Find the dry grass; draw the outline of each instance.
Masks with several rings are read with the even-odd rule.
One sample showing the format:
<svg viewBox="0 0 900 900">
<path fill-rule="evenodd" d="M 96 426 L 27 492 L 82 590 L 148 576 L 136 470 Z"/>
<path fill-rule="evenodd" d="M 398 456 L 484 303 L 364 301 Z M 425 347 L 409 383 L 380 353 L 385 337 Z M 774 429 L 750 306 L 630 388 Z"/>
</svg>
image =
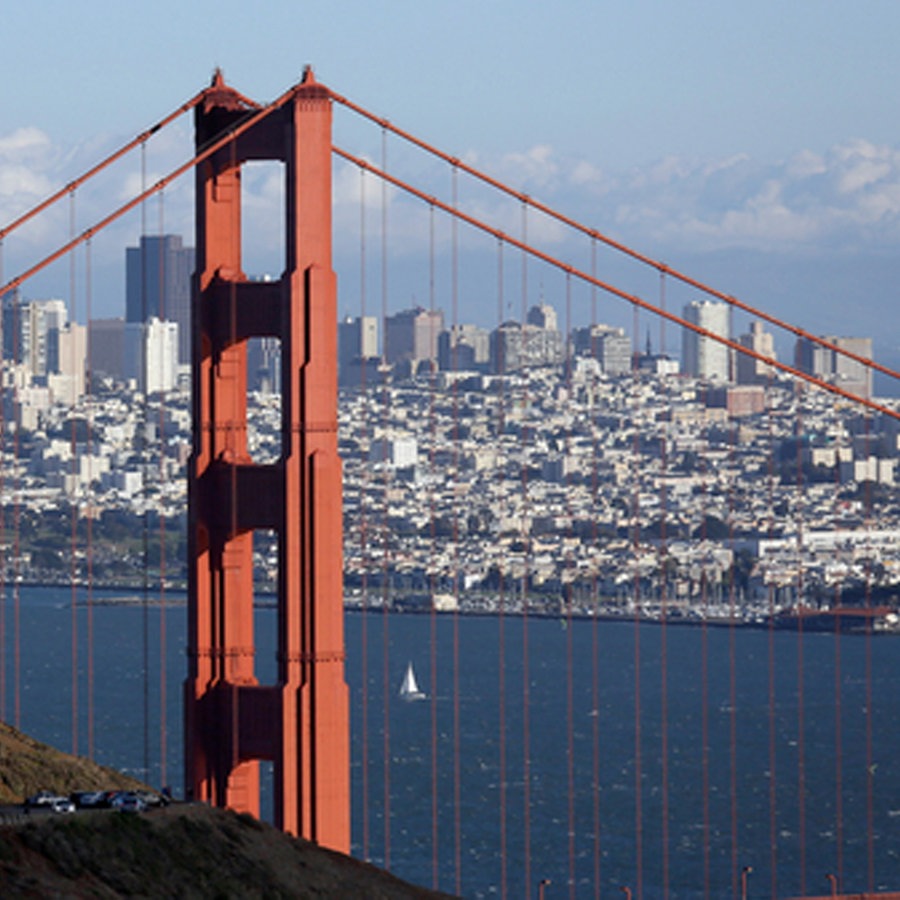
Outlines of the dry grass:
<svg viewBox="0 0 900 900">
<path fill-rule="evenodd" d="M 35 740 L 0 721 L 0 804 L 20 803 L 25 798 L 44 788 L 65 796 L 75 790 L 140 789 L 147 786 L 115 770 L 98 765 L 85 758 L 71 756 Z"/>
</svg>

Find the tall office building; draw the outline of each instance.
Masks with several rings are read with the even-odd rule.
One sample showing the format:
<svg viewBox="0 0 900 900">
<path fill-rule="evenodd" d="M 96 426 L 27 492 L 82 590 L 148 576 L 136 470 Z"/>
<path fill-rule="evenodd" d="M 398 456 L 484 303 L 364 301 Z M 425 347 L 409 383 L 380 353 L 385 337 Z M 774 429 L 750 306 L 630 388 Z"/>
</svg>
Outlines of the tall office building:
<svg viewBox="0 0 900 900">
<path fill-rule="evenodd" d="M 179 328 L 177 323 L 152 317 L 147 323 L 125 323 L 125 353 L 126 377 L 136 378 L 139 391 L 148 394 L 171 390 L 177 385 Z"/>
<path fill-rule="evenodd" d="M 438 336 L 443 329 L 443 312 L 439 310 L 427 310 L 421 307 L 402 311 L 385 318 L 384 351 L 386 361 L 391 365 L 405 360 L 414 363 L 437 359 Z"/>
<path fill-rule="evenodd" d="M 473 324 L 459 324 L 441 332 L 438 342 L 438 360 L 440 369 L 446 371 L 487 370 L 490 357 L 490 335 L 488 331 Z"/>
<path fill-rule="evenodd" d="M 774 373 L 774 368 L 753 357 L 740 353 L 736 353 L 736 380 L 739 385 L 750 385 L 765 384 Z M 764 331 L 761 321 L 752 321 L 749 333 L 740 335 L 738 341 L 742 347 L 750 349 L 763 356 L 775 359 L 774 340 L 772 334 Z"/>
<path fill-rule="evenodd" d="M 178 363 L 190 363 L 191 307 L 191 279 L 195 259 L 194 248 L 184 246 L 180 235 L 142 236 L 138 247 L 126 247 L 126 323 L 145 323 L 152 318 L 178 323 L 179 329 Z"/>
<path fill-rule="evenodd" d="M 22 365 L 30 378 L 41 378 L 56 370 L 50 357 L 51 333 L 64 328 L 68 322 L 65 301 L 58 299 L 36 300 L 22 300 L 16 292 L 4 295 L 2 321 L 4 358 Z"/>
<path fill-rule="evenodd" d="M 339 322 L 338 329 L 338 362 L 340 368 L 345 368 L 354 362 L 361 360 L 373 358 L 378 356 L 378 339 L 377 318 L 373 316 L 360 316 L 353 318 L 348 316 Z"/>
<path fill-rule="evenodd" d="M 806 338 L 799 338 L 796 343 L 795 356 L 795 364 L 801 371 L 832 383 L 851 393 L 869 398 L 872 394 L 872 369 L 836 351 L 818 344 Z M 848 351 L 863 359 L 873 359 L 872 338 L 862 338 L 826 336 L 822 337 L 840 350 Z"/>
<path fill-rule="evenodd" d="M 685 374 L 698 378 L 728 381 L 730 376 L 730 349 L 712 338 L 701 335 L 685 327 L 682 336 L 682 367 Z M 684 307 L 683 316 L 687 321 L 709 332 L 728 339 L 730 335 L 730 310 L 727 304 L 706 300 L 692 301 Z"/>
<path fill-rule="evenodd" d="M 577 354 L 592 356 L 600 362 L 603 372 L 609 375 L 624 374 L 632 369 L 632 346 L 630 337 L 626 334 L 623 328 L 602 324 L 596 324 L 589 327 L 580 328 L 573 331 L 572 338 L 573 348 Z"/>
</svg>

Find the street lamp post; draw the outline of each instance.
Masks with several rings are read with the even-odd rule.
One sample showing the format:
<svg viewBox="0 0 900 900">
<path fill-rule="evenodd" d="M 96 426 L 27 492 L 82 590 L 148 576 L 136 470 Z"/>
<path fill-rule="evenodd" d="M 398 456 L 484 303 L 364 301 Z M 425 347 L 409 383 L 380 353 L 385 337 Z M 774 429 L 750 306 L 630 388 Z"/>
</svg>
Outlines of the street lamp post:
<svg viewBox="0 0 900 900">
<path fill-rule="evenodd" d="M 828 873 L 826 876 L 830 883 L 831 889 L 831 897 L 835 898 L 838 896 L 837 883 L 837 879 L 834 874 Z"/>
<path fill-rule="evenodd" d="M 538 900 L 545 900 L 545 889 L 547 885 L 552 884 L 550 879 L 545 878 L 541 879 L 538 885 Z"/>
</svg>

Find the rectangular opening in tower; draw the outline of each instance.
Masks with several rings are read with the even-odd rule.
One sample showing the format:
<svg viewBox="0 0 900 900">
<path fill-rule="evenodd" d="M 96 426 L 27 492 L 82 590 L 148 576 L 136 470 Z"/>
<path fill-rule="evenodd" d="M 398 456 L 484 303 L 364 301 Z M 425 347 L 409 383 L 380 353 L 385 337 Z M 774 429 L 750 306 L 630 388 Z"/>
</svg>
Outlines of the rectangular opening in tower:
<svg viewBox="0 0 900 900">
<path fill-rule="evenodd" d="M 278 584 L 279 564 L 279 543 L 277 531 L 271 529 L 256 529 L 253 533 L 254 628 L 256 640 L 255 674 L 260 685 L 274 685 L 278 678 L 277 656 L 278 648 L 278 622 L 276 592 Z"/>
<path fill-rule="evenodd" d="M 247 341 L 247 440 L 249 453 L 254 463 L 261 465 L 276 463 L 282 452 L 281 367 L 281 341 L 274 337 L 252 338 Z"/>
<path fill-rule="evenodd" d="M 278 161 L 253 161 L 243 164 L 241 171 L 241 239 L 242 269 L 250 280 L 278 280 L 285 269 L 286 252 L 285 187 L 285 165 Z"/>
</svg>

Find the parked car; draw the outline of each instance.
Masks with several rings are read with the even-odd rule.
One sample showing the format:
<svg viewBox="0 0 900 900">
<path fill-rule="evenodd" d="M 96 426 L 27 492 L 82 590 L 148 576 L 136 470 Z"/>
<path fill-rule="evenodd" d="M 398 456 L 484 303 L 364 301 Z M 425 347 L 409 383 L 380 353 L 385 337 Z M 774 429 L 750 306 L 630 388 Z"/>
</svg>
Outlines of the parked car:
<svg viewBox="0 0 900 900">
<path fill-rule="evenodd" d="M 57 797 L 50 803 L 50 809 L 55 813 L 66 814 L 75 812 L 75 806 L 69 798 Z"/>
<path fill-rule="evenodd" d="M 122 792 L 112 799 L 111 807 L 121 812 L 142 812 L 146 810 L 147 806 L 143 799 L 132 792 Z"/>
<path fill-rule="evenodd" d="M 69 799 L 74 803 L 77 808 L 94 808 L 101 807 L 104 803 L 106 796 L 106 791 L 78 791 L 70 794 Z"/>
<path fill-rule="evenodd" d="M 66 798 L 61 798 L 49 790 L 41 790 L 36 794 L 26 798 L 24 806 L 33 808 L 48 807 L 56 800 Z"/>
</svg>

